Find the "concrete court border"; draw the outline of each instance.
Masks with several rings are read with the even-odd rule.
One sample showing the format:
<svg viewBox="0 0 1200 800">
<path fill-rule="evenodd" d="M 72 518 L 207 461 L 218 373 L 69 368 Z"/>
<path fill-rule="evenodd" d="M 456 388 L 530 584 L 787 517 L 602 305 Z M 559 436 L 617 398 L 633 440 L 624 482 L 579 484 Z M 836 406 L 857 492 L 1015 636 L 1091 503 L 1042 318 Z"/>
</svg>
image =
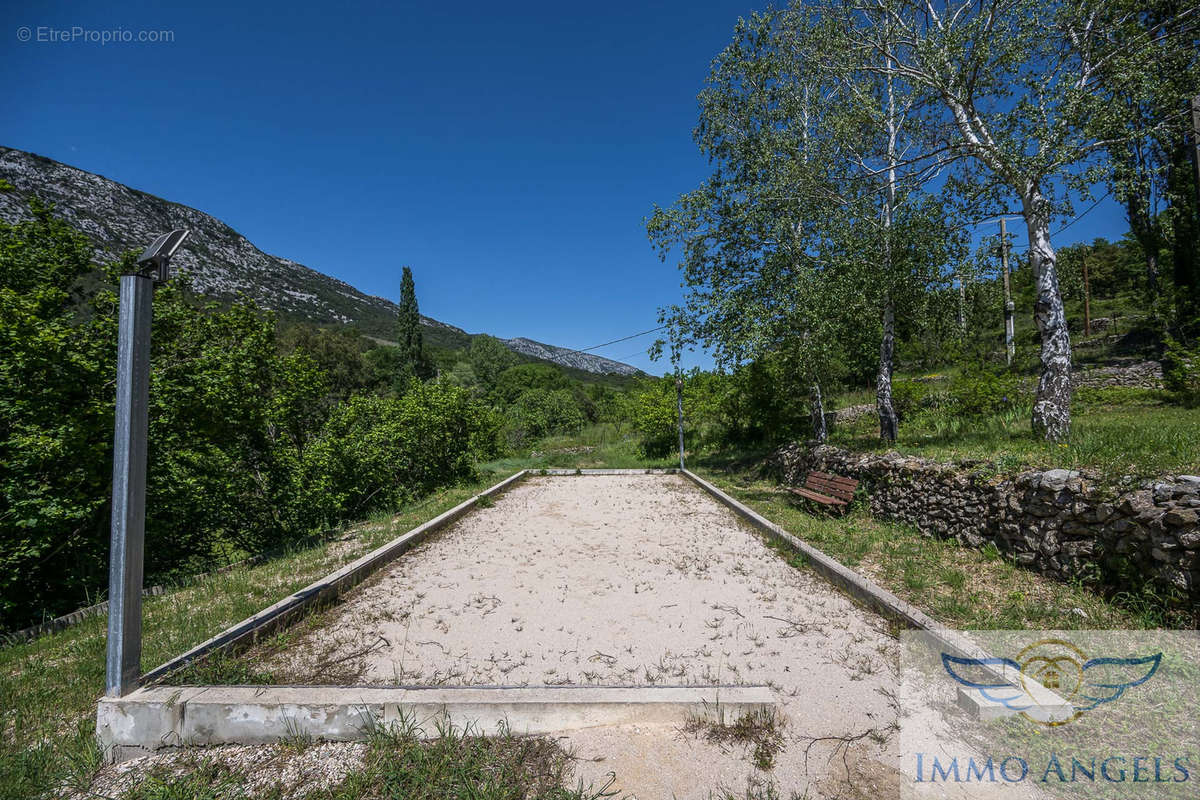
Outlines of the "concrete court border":
<svg viewBox="0 0 1200 800">
<path fill-rule="evenodd" d="M 815 571 L 854 598 L 893 621 L 928 632 L 952 654 L 985 659 L 989 655 L 974 643 L 775 524 L 687 469 L 544 469 L 523 470 L 142 676 L 142 688 L 122 698 L 102 698 L 97 709 L 97 733 L 110 758 L 136 755 L 165 745 L 268 742 L 299 733 L 327 738 L 360 738 L 374 722 L 399 720 L 401 706 L 423 718 L 443 717 L 457 724 L 506 720 L 516 730 L 533 733 L 567 729 L 579 724 L 620 724 L 625 719 L 676 721 L 689 715 L 733 714 L 774 707 L 773 695 L 764 687 L 456 687 L 450 688 L 253 686 L 151 686 L 202 656 L 232 648 L 291 621 L 311 605 L 332 600 L 431 534 L 476 508 L 480 497 L 498 495 L 531 475 L 564 476 L 681 474 L 770 538 L 804 555 Z M 1046 689 L 1039 705 L 1054 714 L 1071 715 L 1071 706 Z M 995 716 L 998 710 L 981 705 L 973 696 L 960 691 L 958 700 L 978 716 Z"/>
<path fill-rule="evenodd" d="M 614 687 L 586 686 L 478 687 L 282 686 L 260 687 L 250 686 L 144 687 L 125 697 L 102 701 L 98 709 L 97 733 L 108 760 L 119 761 L 165 747 L 227 744 L 265 744 L 298 736 L 335 741 L 364 739 L 375 726 L 413 721 L 426 736 L 435 734 L 441 724 L 485 734 L 495 731 L 502 724 L 517 735 L 540 734 L 609 725 L 652 724 L 683 725 L 694 718 L 731 722 L 748 713 L 770 712 L 776 706 L 773 692 L 766 686 L 686 686 Z"/>
</svg>

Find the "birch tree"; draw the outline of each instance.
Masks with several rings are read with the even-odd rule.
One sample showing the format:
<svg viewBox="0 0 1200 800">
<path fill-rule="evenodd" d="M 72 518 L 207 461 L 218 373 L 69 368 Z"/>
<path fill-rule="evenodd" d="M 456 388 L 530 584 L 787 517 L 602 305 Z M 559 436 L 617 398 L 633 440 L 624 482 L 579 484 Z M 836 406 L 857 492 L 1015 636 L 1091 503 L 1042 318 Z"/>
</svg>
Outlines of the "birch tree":
<svg viewBox="0 0 1200 800">
<path fill-rule="evenodd" d="M 836 194 L 832 198 L 840 213 L 825 217 L 835 227 L 852 218 L 858 231 L 842 231 L 844 235 L 876 242 L 876 251 L 857 262 L 860 283 L 875 290 L 881 330 L 876 388 L 876 402 L 881 438 L 894 442 L 898 433 L 898 418 L 892 401 L 897 305 L 909 311 L 919 306 L 920 293 L 943 278 L 943 269 L 957 240 L 948 230 L 944 206 L 931 216 L 932 203 L 925 187 L 937 176 L 946 160 L 924 135 L 920 93 L 898 68 L 887 47 L 875 53 L 858 51 L 847 18 L 823 8 L 818 26 L 821 47 L 811 55 L 822 63 L 839 96 L 826 122 L 833 123 L 821 134 L 837 138 L 845 157 L 834 166 Z M 867 9 L 860 12 L 890 43 L 892 36 L 890 22 L 883 13 Z M 794 8 L 787 18 L 794 19 L 797 13 Z"/>
<path fill-rule="evenodd" d="M 971 179 L 983 179 L 978 194 L 1004 202 L 1005 195 L 1016 200 L 1026 225 L 1036 293 L 1034 316 L 1041 338 L 1041 371 L 1032 416 L 1033 430 L 1048 439 L 1061 439 L 1070 432 L 1071 350 L 1050 228 L 1053 219 L 1070 211 L 1069 196 L 1089 191 L 1102 152 L 1133 133 L 1104 139 L 1095 121 L 1114 112 L 1104 85 L 1133 85 L 1126 77 L 1147 65 L 1153 54 L 1128 29 L 1116 3 L 1111 0 L 1084 3 L 1009 0 L 981 3 L 971 0 L 831 0 L 823 8 L 842 22 L 852 51 L 866 70 L 900 78 L 924 94 L 928 109 L 937 112 L 926 125 L 929 137 L 943 143 L 945 162 L 960 159 L 960 169 Z"/>
<path fill-rule="evenodd" d="M 733 43 L 716 58 L 702 101 L 696 140 L 719 168 L 701 189 L 683 196 L 671 209 L 656 208 L 647 225 L 652 240 L 664 253 L 679 246 L 689 295 L 685 305 L 667 314 L 682 321 L 720 361 L 750 358 L 775 350 L 793 348 L 796 362 L 812 383 L 814 431 L 821 436 L 823 416 L 820 382 L 840 341 L 854 339 L 867 317 L 879 321 L 877 398 L 882 436 L 895 439 L 897 419 L 891 400 L 896 311 L 939 273 L 927 255 L 943 251 L 938 241 L 913 244 L 908 235 L 929 229 L 918 190 L 928 178 L 927 162 L 903 121 L 914 105 L 898 78 L 884 79 L 848 64 L 839 31 L 807 9 L 757 15 L 739 24 Z"/>
<path fill-rule="evenodd" d="M 791 75 L 787 66 L 808 43 L 792 40 L 789 51 L 780 50 L 776 29 L 777 14 L 757 14 L 738 23 L 733 41 L 714 61 L 708 84 L 700 96 L 701 116 L 693 137 L 717 167 L 711 178 L 668 208 L 656 207 L 647 222 L 649 237 L 664 259 L 678 247 L 683 278 L 690 291 L 683 304 L 662 310 L 662 318 L 672 324 L 673 335 L 712 351 L 719 366 L 734 366 L 800 341 L 794 362 L 812 388 L 813 420 L 824 420 L 820 384 L 842 316 L 816 301 L 827 296 L 816 289 L 820 271 L 811 252 L 817 229 L 806 221 L 816 212 L 795 190 L 796 185 L 819 182 L 823 161 L 808 158 L 811 129 L 821 113 L 822 85 Z"/>
</svg>

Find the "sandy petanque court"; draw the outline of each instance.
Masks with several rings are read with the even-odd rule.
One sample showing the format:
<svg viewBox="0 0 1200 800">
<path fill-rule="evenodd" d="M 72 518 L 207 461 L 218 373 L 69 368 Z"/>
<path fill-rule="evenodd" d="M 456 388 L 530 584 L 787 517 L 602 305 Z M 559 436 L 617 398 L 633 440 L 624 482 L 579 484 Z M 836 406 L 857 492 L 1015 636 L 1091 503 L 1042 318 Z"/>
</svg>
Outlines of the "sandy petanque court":
<svg viewBox="0 0 1200 800">
<path fill-rule="evenodd" d="M 682 476 L 617 475 L 605 476 L 532 477 L 412 550 L 333 608 L 301 627 L 285 649 L 254 654 L 280 683 L 481 686 L 596 685 L 605 686 L 766 685 L 776 694 L 783 747 L 767 771 L 755 766 L 754 747 L 739 741 L 712 741 L 706 732 L 651 725 L 584 729 L 562 735 L 578 758 L 575 777 L 600 784 L 614 771 L 621 794 L 639 797 L 706 797 L 725 788 L 743 797 L 748 784 L 776 783 L 782 797 L 809 792 L 809 797 L 894 797 L 898 790 L 895 749 L 897 644 L 882 618 L 856 605 L 812 572 L 790 566 L 732 513 Z"/>
</svg>

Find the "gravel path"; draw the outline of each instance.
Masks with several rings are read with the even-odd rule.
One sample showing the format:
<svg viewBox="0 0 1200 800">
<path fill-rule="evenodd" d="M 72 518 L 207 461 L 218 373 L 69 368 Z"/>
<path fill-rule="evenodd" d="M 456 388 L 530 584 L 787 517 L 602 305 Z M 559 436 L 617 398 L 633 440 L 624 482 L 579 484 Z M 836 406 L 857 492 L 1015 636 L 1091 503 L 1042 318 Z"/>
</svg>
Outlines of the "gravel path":
<svg viewBox="0 0 1200 800">
<path fill-rule="evenodd" d="M 777 693 L 785 745 L 770 772 L 757 772 L 749 748 L 739 743 L 713 744 L 701 734 L 651 728 L 593 729 L 566 734 L 580 759 L 579 775 L 602 783 L 605 772 L 616 771 L 619 787 L 640 797 L 703 796 L 723 785 L 741 794 L 749 780 L 773 780 L 786 792 L 833 786 L 846 771 L 837 740 L 822 740 L 810 747 L 807 769 L 803 750 L 814 737 L 856 737 L 845 763 L 867 774 L 856 782 L 896 782 L 885 743 L 893 732 L 896 643 L 882 618 L 860 608 L 809 571 L 792 568 L 729 511 L 681 476 L 533 477 L 409 553 L 324 616 L 266 666 L 289 682 L 470 685 L 609 685 L 766 684 Z M 844 783 L 829 790 L 847 796 Z"/>
</svg>

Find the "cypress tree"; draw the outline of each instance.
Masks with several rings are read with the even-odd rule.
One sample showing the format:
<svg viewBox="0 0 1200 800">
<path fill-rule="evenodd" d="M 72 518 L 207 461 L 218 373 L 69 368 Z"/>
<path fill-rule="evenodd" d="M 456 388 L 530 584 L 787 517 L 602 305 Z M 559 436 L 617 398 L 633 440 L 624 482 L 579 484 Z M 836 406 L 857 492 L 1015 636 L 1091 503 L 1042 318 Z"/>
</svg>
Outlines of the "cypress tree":
<svg viewBox="0 0 1200 800">
<path fill-rule="evenodd" d="M 398 380 L 406 383 L 409 377 L 414 376 L 423 379 L 430 377 L 430 365 L 424 353 L 419 309 L 411 269 L 405 265 L 403 272 L 396 333 L 399 351 Z"/>
</svg>

